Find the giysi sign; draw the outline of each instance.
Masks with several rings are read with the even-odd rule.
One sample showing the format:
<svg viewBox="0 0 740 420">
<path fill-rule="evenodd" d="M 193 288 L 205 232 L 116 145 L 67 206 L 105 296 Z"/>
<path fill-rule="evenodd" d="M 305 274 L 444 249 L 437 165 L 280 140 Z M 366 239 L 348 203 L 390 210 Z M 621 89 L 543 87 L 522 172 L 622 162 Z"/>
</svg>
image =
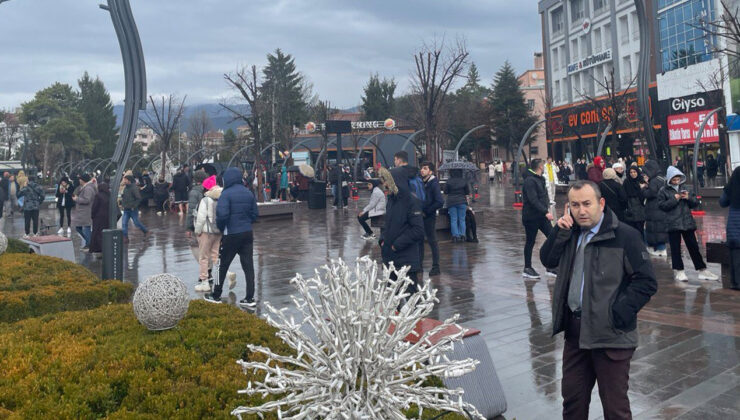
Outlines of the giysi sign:
<svg viewBox="0 0 740 420">
<path fill-rule="evenodd" d="M 706 106 L 705 98 L 701 97 L 697 97 L 693 98 L 686 99 L 682 98 L 676 98 L 671 101 L 671 107 L 673 111 L 678 112 L 688 112 L 696 108 L 701 108 Z"/>
</svg>

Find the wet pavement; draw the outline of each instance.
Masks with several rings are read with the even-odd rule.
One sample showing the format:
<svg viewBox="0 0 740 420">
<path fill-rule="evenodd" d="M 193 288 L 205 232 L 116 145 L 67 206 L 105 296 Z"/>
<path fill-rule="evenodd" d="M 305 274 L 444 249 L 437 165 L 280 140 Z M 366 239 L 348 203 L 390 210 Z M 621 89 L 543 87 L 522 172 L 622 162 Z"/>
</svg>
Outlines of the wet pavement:
<svg viewBox="0 0 740 420">
<path fill-rule="evenodd" d="M 526 280 L 521 277 L 524 230 L 520 222 L 520 211 L 512 207 L 513 189 L 484 184 L 480 189 L 481 197 L 474 205 L 477 215 L 479 243 L 452 244 L 448 234 L 442 234 L 440 245 L 442 275 L 432 279 L 440 301 L 432 316 L 441 320 L 459 312 L 461 324 L 482 330 L 507 398 L 508 410 L 501 419 L 558 419 L 561 407 L 560 386 L 563 336 L 551 337 L 552 279 Z M 640 344 L 633 358 L 630 382 L 630 396 L 634 418 L 644 419 L 728 419 L 740 417 L 740 292 L 722 289 L 720 282 L 699 282 L 684 248 L 689 284 L 673 283 L 669 259 L 659 258 L 653 260 L 659 283 L 659 291 L 639 315 Z M 258 302 L 268 301 L 277 307 L 292 306 L 290 280 L 297 272 L 309 277 L 315 268 L 336 257 L 351 261 L 364 254 L 380 260 L 377 244 L 360 239 L 361 229 L 356 220 L 357 213 L 368 197 L 365 191 L 359 201 L 350 201 L 350 210 L 307 210 L 305 202 L 293 218 L 261 221 L 255 225 L 255 252 L 256 298 Z M 126 281 L 136 282 L 156 273 L 168 272 L 183 278 L 195 299 L 203 296 L 193 291 L 198 272 L 191 241 L 184 236 L 184 217 L 176 215 L 157 216 L 154 212 L 144 212 L 141 219 L 153 232 L 147 240 L 134 228 L 127 250 Z M 706 216 L 697 219 L 700 244 L 724 239 L 726 211 L 709 202 Z M 245 295 L 244 277 L 237 258 L 231 267 L 238 275 L 238 286 L 224 297 L 233 303 Z M 78 262 L 100 273 L 100 259 L 77 251 Z M 3 230 L 11 236 L 22 235 L 22 218 L 16 216 Z M 592 398 L 590 419 L 602 418 L 601 404 L 595 387 Z M 42 211 L 42 219 L 56 223 L 56 211 Z M 719 275 L 720 265 L 709 264 L 710 270 Z M 545 272 L 535 257 L 535 270 Z M 535 249 L 535 256 L 544 238 L 539 237 Z M 431 257 L 427 248 L 426 265 L 429 270 Z"/>
</svg>

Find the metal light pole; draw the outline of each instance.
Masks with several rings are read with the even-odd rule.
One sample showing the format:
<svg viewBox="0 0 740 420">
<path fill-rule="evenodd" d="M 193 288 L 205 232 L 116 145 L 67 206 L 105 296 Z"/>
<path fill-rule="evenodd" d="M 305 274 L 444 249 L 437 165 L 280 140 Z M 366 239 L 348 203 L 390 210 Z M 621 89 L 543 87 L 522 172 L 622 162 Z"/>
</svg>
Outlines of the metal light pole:
<svg viewBox="0 0 740 420">
<path fill-rule="evenodd" d="M 133 144 L 133 135 L 137 125 L 139 110 L 146 110 L 146 72 L 143 52 L 139 35 L 131 9 L 129 0 L 107 0 L 107 5 L 100 5 L 101 8 L 109 12 L 118 40 L 124 66 L 125 86 L 125 107 L 118 141 L 111 161 L 116 163 L 116 173 L 111 186 L 111 191 L 116 192 L 121 182 L 125 166 L 128 160 Z M 110 198 L 109 213 L 109 229 L 103 231 L 103 279 L 123 279 L 123 236 L 121 231 L 116 228 L 118 212 L 117 193 Z"/>
<path fill-rule="evenodd" d="M 465 133 L 456 146 L 454 150 L 455 154 L 455 159 L 459 161 L 459 149 L 465 140 L 474 132 L 482 128 L 486 127 L 486 125 L 480 125 L 476 127 L 475 127 L 467 132 L 468 133 Z"/>
<path fill-rule="evenodd" d="M 513 206 L 516 207 L 522 207 L 521 192 L 519 189 L 520 188 L 519 181 L 519 175 L 518 158 L 523 152 L 523 148 L 526 142 L 529 138 L 533 131 L 541 124 L 547 121 L 543 119 L 538 121 L 531 125 L 524 135 L 518 147 L 517 153 L 514 156 L 512 167 L 514 174 L 515 198 Z"/>
<path fill-rule="evenodd" d="M 707 114 L 699 127 L 695 141 L 693 154 L 694 158 L 693 167 L 693 185 L 694 193 L 697 197 L 697 199 L 701 199 L 701 195 L 699 195 L 698 168 L 699 147 L 705 127 L 711 118 L 712 118 L 725 107 L 718 107 Z M 691 212 L 694 215 L 700 216 L 706 213 L 700 208 Z"/>
</svg>

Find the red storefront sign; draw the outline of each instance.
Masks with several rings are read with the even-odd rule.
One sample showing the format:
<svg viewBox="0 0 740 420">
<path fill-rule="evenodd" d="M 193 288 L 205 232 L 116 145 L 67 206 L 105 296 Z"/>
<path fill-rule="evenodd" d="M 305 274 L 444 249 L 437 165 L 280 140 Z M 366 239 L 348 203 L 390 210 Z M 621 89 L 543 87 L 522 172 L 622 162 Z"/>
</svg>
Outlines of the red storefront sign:
<svg viewBox="0 0 740 420">
<path fill-rule="evenodd" d="M 670 146 L 689 145 L 694 144 L 700 126 L 705 117 L 711 111 L 707 110 L 669 116 L 667 120 L 669 142 Z M 701 138 L 701 143 L 710 143 L 719 141 L 719 135 L 717 115 L 715 114 L 708 120 Z"/>
</svg>

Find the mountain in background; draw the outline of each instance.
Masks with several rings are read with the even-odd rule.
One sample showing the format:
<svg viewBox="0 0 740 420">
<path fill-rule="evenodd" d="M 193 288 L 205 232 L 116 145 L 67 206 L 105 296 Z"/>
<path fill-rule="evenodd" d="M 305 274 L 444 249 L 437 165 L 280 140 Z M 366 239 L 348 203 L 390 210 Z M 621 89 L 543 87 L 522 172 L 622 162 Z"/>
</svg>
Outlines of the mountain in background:
<svg viewBox="0 0 740 420">
<path fill-rule="evenodd" d="M 188 121 L 191 116 L 201 110 L 205 110 L 211 119 L 213 130 L 221 130 L 225 131 L 231 128 L 236 132 L 239 125 L 246 125 L 244 121 L 239 120 L 231 122 L 233 118 L 231 113 L 230 113 L 218 104 L 200 104 L 187 106 L 187 104 L 181 122 L 181 130 L 187 132 L 189 123 Z M 113 111 L 116 116 L 118 127 L 120 125 L 124 111 L 124 105 L 114 105 Z M 240 109 L 248 109 L 246 105 Z M 140 118 L 143 114 L 143 111 L 140 111 Z"/>
<path fill-rule="evenodd" d="M 191 116 L 201 110 L 205 110 L 211 119 L 213 129 L 226 131 L 230 128 L 236 132 L 238 126 L 247 124 L 243 120 L 232 121 L 232 114 L 218 104 L 201 104 L 197 105 L 186 106 L 181 124 L 182 131 L 188 132 L 188 121 Z M 117 125 L 120 126 L 124 110 L 124 105 L 114 105 L 113 110 L 117 120 Z M 339 112 L 352 113 L 361 112 L 361 106 L 354 107 L 342 110 Z M 247 105 L 240 105 L 238 109 L 247 113 L 249 109 Z M 140 118 L 144 112 L 140 110 Z"/>
</svg>

